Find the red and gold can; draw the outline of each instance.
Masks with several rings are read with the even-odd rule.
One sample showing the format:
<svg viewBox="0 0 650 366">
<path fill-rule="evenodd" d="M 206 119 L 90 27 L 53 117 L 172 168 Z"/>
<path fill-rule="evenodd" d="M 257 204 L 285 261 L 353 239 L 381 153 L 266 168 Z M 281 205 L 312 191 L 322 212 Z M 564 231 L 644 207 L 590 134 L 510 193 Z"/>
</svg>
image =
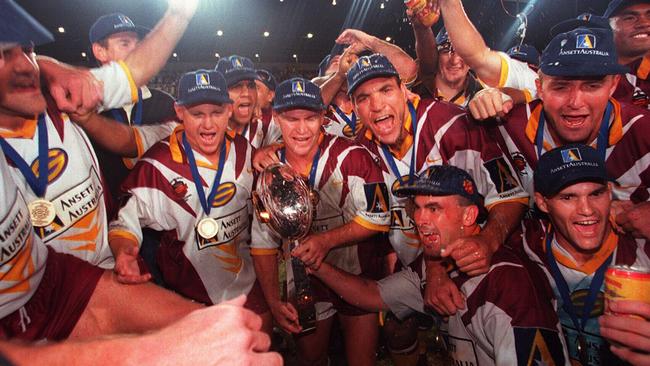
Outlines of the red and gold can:
<svg viewBox="0 0 650 366">
<path fill-rule="evenodd" d="M 608 268 L 605 274 L 605 297 L 606 301 L 615 300 L 631 300 L 643 302 L 650 304 L 650 269 L 646 268 L 631 267 L 622 265 L 613 265 Z"/>
</svg>

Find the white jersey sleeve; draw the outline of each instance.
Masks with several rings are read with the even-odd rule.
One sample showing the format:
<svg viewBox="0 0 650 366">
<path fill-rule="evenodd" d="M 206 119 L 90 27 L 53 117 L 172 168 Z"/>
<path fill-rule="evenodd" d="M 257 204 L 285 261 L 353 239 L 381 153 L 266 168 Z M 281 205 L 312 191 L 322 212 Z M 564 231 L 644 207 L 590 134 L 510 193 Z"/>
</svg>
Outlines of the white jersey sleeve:
<svg viewBox="0 0 650 366">
<path fill-rule="evenodd" d="M 499 80 L 498 88 L 508 87 L 521 90 L 525 93 L 528 100 L 529 101 L 537 98 L 536 87 L 535 81 L 537 80 L 538 76 L 526 63 L 512 58 L 503 52 L 499 52 L 499 56 L 501 57 L 501 72 Z"/>
<path fill-rule="evenodd" d="M 108 110 L 121 107 L 125 105 L 137 102 L 138 98 L 138 89 L 126 64 L 122 61 L 108 63 L 100 67 L 89 70 L 97 79 L 103 83 L 103 101 L 100 110 Z"/>
<path fill-rule="evenodd" d="M 424 301 L 422 295 L 422 280 L 417 273 L 408 267 L 377 282 L 381 298 L 384 303 L 400 320 L 415 312 L 419 312 L 424 313 Z"/>
</svg>

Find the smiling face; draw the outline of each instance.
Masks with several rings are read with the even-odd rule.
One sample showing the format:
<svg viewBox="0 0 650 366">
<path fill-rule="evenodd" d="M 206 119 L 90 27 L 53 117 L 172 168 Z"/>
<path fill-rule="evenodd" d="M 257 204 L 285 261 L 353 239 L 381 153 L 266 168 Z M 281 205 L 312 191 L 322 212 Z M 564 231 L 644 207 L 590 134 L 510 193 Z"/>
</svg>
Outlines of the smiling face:
<svg viewBox="0 0 650 366">
<path fill-rule="evenodd" d="M 237 125 L 244 126 L 251 122 L 253 117 L 257 100 L 257 88 L 254 80 L 242 80 L 228 88 L 230 99 L 233 100 L 233 112 L 232 119 Z"/>
<path fill-rule="evenodd" d="M 610 24 L 614 32 L 614 39 L 617 51 L 622 63 L 627 63 L 638 57 L 642 57 L 646 52 L 650 50 L 650 4 L 646 3 L 639 3 L 627 7 L 617 13 L 618 14 L 610 19 Z"/>
<path fill-rule="evenodd" d="M 207 158 L 213 163 L 217 163 L 219 149 L 225 135 L 229 119 L 232 113 L 232 104 L 198 104 L 191 106 L 185 106 L 175 105 L 177 116 L 182 121 L 185 128 L 185 134 L 192 149 L 200 153 Z"/>
<path fill-rule="evenodd" d="M 410 201 L 409 213 L 414 220 L 417 228 L 420 240 L 426 254 L 433 256 L 439 256 L 442 249 L 456 240 L 466 235 L 471 235 L 475 228 L 478 209 L 475 205 L 467 205 L 461 197 L 456 195 L 446 196 L 437 196 L 419 195 Z"/>
<path fill-rule="evenodd" d="M 581 182 L 568 186 L 550 198 L 544 197 L 539 193 L 535 193 L 535 199 L 538 206 L 542 211 L 548 214 L 556 234 L 556 238 L 559 244 L 570 253 L 577 261 L 586 261 L 602 246 L 607 234 L 612 230 L 608 220 L 611 203 L 611 188 L 608 184 L 593 182 Z"/>
<path fill-rule="evenodd" d="M 352 98 L 355 112 L 360 120 L 368 127 L 376 138 L 381 142 L 390 146 L 396 146 L 401 142 L 405 134 L 403 126 L 406 119 L 407 103 L 406 87 L 394 77 L 377 77 L 364 82 L 353 91 Z"/>
<path fill-rule="evenodd" d="M 452 51 L 440 51 L 438 65 L 439 74 L 436 79 L 450 86 L 464 83 L 470 68 L 464 61 L 462 58 Z"/>
<path fill-rule="evenodd" d="M 595 139 L 598 133 L 601 121 L 609 99 L 615 90 L 620 77 L 611 75 L 597 78 L 580 78 L 582 79 L 550 76 L 540 73 L 540 77 L 537 81 L 538 94 L 543 103 L 543 108 L 549 124 L 551 134 L 557 143 L 561 145 L 572 143 L 583 143 L 588 144 Z"/>
<path fill-rule="evenodd" d="M 2 50 L 2 58 L 4 65 L 0 67 L 0 117 L 8 117 L 12 118 L 17 117 L 31 119 L 45 110 L 46 106 L 45 101 L 40 88 L 39 69 L 35 59 L 35 54 L 31 48 L 23 48 L 18 46 Z"/>
<path fill-rule="evenodd" d="M 324 117 L 324 111 L 316 111 L 305 109 L 289 109 L 291 110 L 282 111 L 278 113 L 274 112 L 274 118 L 280 127 L 285 145 L 287 156 L 292 156 L 301 159 L 311 159 L 318 147 L 318 142 Z"/>
</svg>

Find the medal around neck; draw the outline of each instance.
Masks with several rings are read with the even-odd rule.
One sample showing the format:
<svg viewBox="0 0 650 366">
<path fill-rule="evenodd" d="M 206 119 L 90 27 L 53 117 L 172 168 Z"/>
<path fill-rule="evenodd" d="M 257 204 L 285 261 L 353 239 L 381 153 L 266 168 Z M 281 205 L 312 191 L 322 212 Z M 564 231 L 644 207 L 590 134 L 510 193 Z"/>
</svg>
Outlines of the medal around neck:
<svg viewBox="0 0 650 366">
<path fill-rule="evenodd" d="M 206 240 L 212 239 L 217 236 L 219 229 L 218 223 L 214 218 L 207 217 L 200 220 L 197 226 L 196 230 L 200 237 Z"/>
<path fill-rule="evenodd" d="M 56 211 L 54 205 L 50 201 L 42 199 L 38 199 L 29 203 L 28 208 L 30 214 L 30 218 L 33 226 L 40 227 L 44 227 L 50 225 L 54 220 L 56 216 Z"/>
<path fill-rule="evenodd" d="M 266 168 L 260 175 L 257 190 L 253 195 L 253 202 L 258 219 L 269 226 L 275 233 L 288 242 L 288 253 L 299 244 L 299 240 L 309 234 L 314 214 L 314 196 L 310 188 L 301 176 L 289 166 L 284 164 L 275 164 Z M 316 316 L 314 296 L 311 289 L 309 276 L 307 274 L 303 263 L 297 258 L 291 257 L 286 261 L 287 293 L 287 298 L 297 309 L 299 317 L 298 321 L 302 328 L 302 333 L 315 329 Z"/>
</svg>

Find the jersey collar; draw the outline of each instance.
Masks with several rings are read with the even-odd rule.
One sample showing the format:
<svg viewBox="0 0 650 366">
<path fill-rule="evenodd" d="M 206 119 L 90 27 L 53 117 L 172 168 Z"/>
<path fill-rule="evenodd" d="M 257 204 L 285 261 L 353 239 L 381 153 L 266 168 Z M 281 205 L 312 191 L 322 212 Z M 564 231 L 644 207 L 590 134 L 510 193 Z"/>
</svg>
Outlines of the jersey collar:
<svg viewBox="0 0 650 366">
<path fill-rule="evenodd" d="M 413 123 L 410 113 L 407 113 L 406 120 L 403 127 L 407 132 L 407 134 L 399 148 L 400 149 L 389 148 L 391 152 L 397 159 L 402 160 L 409 151 L 414 142 L 414 137 L 412 131 L 411 133 Z M 374 142 L 379 145 L 382 143 L 373 135 L 371 130 L 367 128 L 365 134 L 365 138 Z M 420 102 L 420 97 L 416 95 L 411 102 L 416 110 Z"/>
<path fill-rule="evenodd" d="M 182 164 L 188 160 L 184 157 L 185 153 L 182 146 L 181 139 L 182 134 L 185 130 L 183 125 L 181 124 L 174 129 L 169 138 L 169 143 L 171 156 L 173 161 L 177 163 Z M 207 168 L 215 170 L 218 168 L 217 164 L 210 163 L 199 153 L 195 152 L 197 166 L 200 167 Z M 226 145 L 226 157 L 228 156 L 230 151 L 231 145 L 231 140 L 230 135 L 226 134 L 227 138 L 225 139 Z"/>
</svg>

